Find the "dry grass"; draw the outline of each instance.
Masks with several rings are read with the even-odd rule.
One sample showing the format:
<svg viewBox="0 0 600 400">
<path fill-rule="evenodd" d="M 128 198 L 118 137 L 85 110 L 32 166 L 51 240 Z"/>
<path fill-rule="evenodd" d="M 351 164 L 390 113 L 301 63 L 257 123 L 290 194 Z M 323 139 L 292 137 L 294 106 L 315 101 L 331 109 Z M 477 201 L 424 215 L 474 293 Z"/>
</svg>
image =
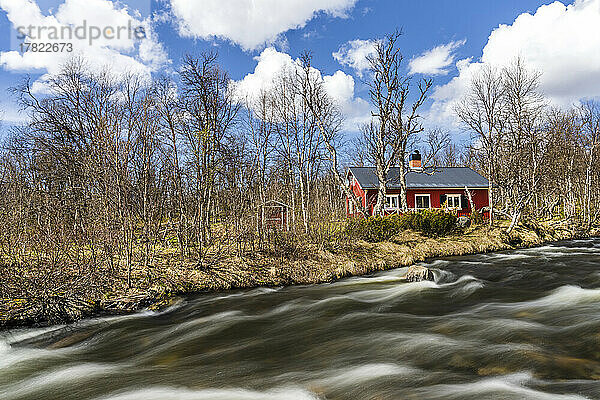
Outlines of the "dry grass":
<svg viewBox="0 0 600 400">
<path fill-rule="evenodd" d="M 491 230 L 485 226 L 470 227 L 463 233 L 432 239 L 411 231 L 403 231 L 388 241 L 379 243 L 355 242 L 333 243 L 325 249 L 311 243 L 295 243 L 293 251 L 261 251 L 249 253 L 243 257 L 235 256 L 224 257 L 217 266 L 201 269 L 194 262 L 178 263 L 176 253 L 167 251 L 161 254 L 160 262 L 148 269 L 137 266 L 132 272 L 134 287 L 129 289 L 126 284 L 127 272 L 124 268 L 112 271 L 89 267 L 62 265 L 54 268 L 46 266 L 0 266 L 0 323 L 7 326 L 68 322 L 99 313 L 129 312 L 147 306 L 158 308 L 170 304 L 177 295 L 238 288 L 324 283 L 350 276 L 363 275 L 382 270 L 406 266 L 434 258 L 481 253 L 538 245 L 544 242 L 577 237 L 577 233 L 565 225 L 549 221 L 533 226 L 520 226 L 510 237 L 505 233 L 506 223 L 500 222 L 498 227 Z"/>
</svg>

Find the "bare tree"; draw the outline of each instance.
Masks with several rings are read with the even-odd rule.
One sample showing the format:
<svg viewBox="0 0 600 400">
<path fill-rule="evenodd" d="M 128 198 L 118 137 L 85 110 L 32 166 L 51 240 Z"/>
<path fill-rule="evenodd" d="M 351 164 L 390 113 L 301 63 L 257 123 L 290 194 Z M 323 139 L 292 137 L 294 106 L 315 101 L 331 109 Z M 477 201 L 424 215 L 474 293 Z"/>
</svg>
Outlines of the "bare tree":
<svg viewBox="0 0 600 400">
<path fill-rule="evenodd" d="M 164 146 L 164 159 L 166 163 L 165 167 L 170 176 L 170 182 L 167 199 L 167 212 L 169 223 L 175 231 L 179 253 L 182 258 L 190 255 L 189 215 L 186 204 L 186 192 L 183 162 L 182 158 L 184 154 L 183 125 L 185 121 L 184 109 L 178 96 L 178 89 L 174 81 L 164 76 L 156 80 L 153 86 L 153 100 L 155 104 L 157 116 L 157 132 Z"/>
<path fill-rule="evenodd" d="M 591 101 L 586 101 L 578 109 L 580 124 L 580 134 L 579 139 L 585 155 L 585 178 L 584 215 L 583 215 L 586 227 L 589 230 L 598 217 L 599 212 L 597 209 L 595 215 L 593 208 L 595 194 L 593 187 L 597 185 L 598 179 L 597 160 L 600 149 L 600 106 L 597 102 Z"/>
<path fill-rule="evenodd" d="M 272 157 L 275 150 L 275 132 L 276 128 L 275 119 L 275 113 L 269 93 L 264 91 L 254 100 L 247 99 L 246 109 L 247 121 L 247 127 L 250 133 L 249 138 L 250 144 L 254 152 L 253 164 L 257 171 L 258 183 L 258 200 L 262 205 L 266 200 L 267 173 L 272 161 Z"/>
<path fill-rule="evenodd" d="M 297 186 L 299 190 L 300 215 L 304 232 L 308 234 L 310 227 L 308 206 L 311 202 L 311 187 L 319 171 L 322 159 L 322 137 L 319 133 L 318 124 L 314 115 L 302 98 L 301 92 L 298 88 L 298 76 L 296 71 L 283 71 L 276 82 L 276 86 L 271 94 L 277 122 L 276 129 L 281 144 L 279 148 L 280 154 L 291 168 L 290 172 L 295 172 L 290 189 L 292 197 Z"/>
<path fill-rule="evenodd" d="M 511 217 L 511 223 L 508 229 L 509 234 L 518 223 L 525 209 L 532 200 L 536 200 L 540 175 L 540 168 L 548 147 L 547 135 L 543 132 L 546 102 L 539 90 L 539 83 L 540 73 L 529 71 L 521 59 L 517 58 L 502 70 L 503 78 L 507 121 L 506 132 L 501 148 L 501 182 L 502 190 L 506 192 L 506 207 Z"/>
<path fill-rule="evenodd" d="M 472 79 L 466 95 L 456 106 L 455 111 L 459 118 L 464 124 L 466 128 L 472 132 L 476 142 L 474 147 L 485 156 L 485 166 L 489 183 L 489 224 L 493 227 L 494 215 L 494 182 L 499 148 L 504 137 L 507 123 L 505 87 L 501 73 L 498 69 L 486 65 Z"/>
<path fill-rule="evenodd" d="M 355 209 L 359 211 L 365 218 L 368 214 L 365 207 L 355 195 L 351 192 L 348 184 L 340 171 L 338 155 L 338 148 L 339 134 L 342 123 L 342 117 L 339 110 L 325 90 L 321 81 L 311 66 L 311 57 L 309 53 L 304 53 L 301 59 L 301 69 L 297 74 L 297 89 L 304 103 L 316 120 L 317 125 L 319 129 L 323 143 L 327 151 L 330 171 L 338 186 L 346 196 L 353 204 Z"/>
<path fill-rule="evenodd" d="M 217 62 L 217 53 L 206 53 L 197 58 L 188 55 L 184 59 L 180 75 L 182 83 L 182 101 L 187 122 L 183 126 L 183 133 L 190 156 L 189 163 L 193 172 L 194 190 L 197 205 L 193 223 L 196 227 L 197 239 L 201 249 L 210 244 L 214 202 L 214 196 L 216 188 L 217 176 L 222 165 L 222 145 L 226 136 L 235 122 L 240 106 L 233 98 L 233 94 L 229 88 L 230 80 L 226 72 L 221 69 Z"/>
<path fill-rule="evenodd" d="M 401 208 L 405 211 L 408 207 L 406 197 L 406 174 L 408 170 L 405 162 L 409 140 L 415 135 L 423 131 L 420 121 L 421 117 L 419 111 L 426 99 L 432 84 L 432 80 L 426 79 L 420 80 L 417 86 L 418 93 L 412 105 L 408 104 L 408 99 L 411 92 L 411 77 L 402 74 L 402 65 L 403 57 L 397 44 L 402 32 L 396 31 L 375 44 L 375 53 L 367 57 L 373 79 L 368 83 L 371 102 L 376 111 L 372 114 L 374 121 L 363 132 L 363 137 L 369 148 L 375 163 L 376 175 L 379 183 L 377 201 L 374 211 L 375 214 L 381 214 L 384 206 L 389 169 L 395 164 L 399 164 L 400 172 L 398 177 L 400 189 Z"/>
<path fill-rule="evenodd" d="M 434 169 L 441 166 L 454 166 L 452 165 L 447 165 L 445 156 L 449 154 L 449 149 L 452 144 L 450 136 L 448 132 L 439 128 L 437 128 L 428 130 L 426 137 L 421 143 L 424 145 L 425 151 L 423 155 L 424 157 L 423 168 L 432 168 Z"/>
</svg>

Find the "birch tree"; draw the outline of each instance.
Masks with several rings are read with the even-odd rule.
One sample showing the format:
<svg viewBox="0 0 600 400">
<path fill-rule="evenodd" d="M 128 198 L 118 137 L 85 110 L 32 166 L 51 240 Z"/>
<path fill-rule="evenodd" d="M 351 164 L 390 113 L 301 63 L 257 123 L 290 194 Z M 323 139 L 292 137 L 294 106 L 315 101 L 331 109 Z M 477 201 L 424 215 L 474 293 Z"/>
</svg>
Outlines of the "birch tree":
<svg viewBox="0 0 600 400">
<path fill-rule="evenodd" d="M 586 101 L 578 109 L 580 124 L 579 139 L 585 155 L 585 191 L 583 205 L 583 217 L 586 228 L 589 230 L 598 217 L 600 213 L 599 209 L 594 210 L 594 201 L 597 194 L 594 190 L 595 186 L 597 192 L 598 180 L 597 160 L 600 149 L 600 106 L 597 102 L 591 101 Z"/>
<path fill-rule="evenodd" d="M 323 82 L 311 65 L 312 60 L 309 53 L 304 53 L 301 59 L 301 67 L 297 72 L 296 89 L 300 95 L 303 102 L 315 118 L 323 143 L 326 149 L 331 174 L 340 189 L 354 206 L 364 217 L 369 216 L 366 208 L 355 195 L 351 191 L 347 182 L 340 171 L 338 151 L 340 138 L 340 131 L 343 121 L 339 108 L 327 93 L 323 85 Z"/>
<path fill-rule="evenodd" d="M 309 207 L 311 203 L 311 189 L 320 166 L 321 160 L 322 138 L 319 134 L 316 118 L 307 105 L 302 99 L 301 94 L 297 87 L 297 74 L 294 70 L 282 72 L 272 93 L 273 103 L 277 121 L 276 128 L 281 146 L 279 146 L 280 152 L 295 173 L 295 178 L 290 189 L 292 193 L 298 188 L 299 194 L 300 215 L 304 232 L 308 233 L 310 229 Z"/>
<path fill-rule="evenodd" d="M 505 87 L 501 73 L 497 68 L 486 65 L 478 73 L 473 76 L 465 96 L 455 107 L 455 112 L 466 128 L 471 131 L 476 142 L 475 147 L 485 156 L 485 167 L 487 171 L 489 199 L 489 225 L 493 227 L 494 219 L 494 182 L 499 149 L 504 138 L 507 124 Z"/>
<path fill-rule="evenodd" d="M 507 231 L 510 233 L 518 223 L 524 211 L 532 201 L 537 199 L 541 165 L 546 153 L 548 145 L 548 136 L 544 131 L 546 102 L 539 89 L 539 83 L 540 73 L 528 70 L 521 59 L 517 58 L 502 70 L 506 111 L 506 125 L 505 136 L 501 146 L 501 162 L 499 166 L 502 178 L 500 181 L 502 188 L 506 193 L 506 208 L 511 218 L 511 222 Z"/>
<path fill-rule="evenodd" d="M 366 57 L 370 67 L 371 79 L 368 83 L 370 100 L 375 110 L 372 114 L 373 120 L 367 130 L 363 130 L 363 137 L 372 153 L 372 158 L 375 162 L 375 170 L 378 181 L 378 189 L 377 202 L 374 208 L 374 214 L 382 214 L 386 196 L 386 187 L 388 180 L 388 172 L 393 165 L 398 163 L 400 170 L 398 181 L 401 191 L 400 197 L 402 210 L 407 210 L 406 187 L 406 174 L 409 170 L 405 164 L 409 140 L 415 135 L 423 131 L 419 110 L 427 98 L 428 93 L 432 85 L 432 79 L 423 79 L 418 82 L 416 100 L 410 105 L 409 98 L 412 89 L 410 77 L 402 73 L 403 57 L 398 46 L 398 41 L 402 33 L 398 31 L 388 35 L 376 44 L 374 54 Z"/>
<path fill-rule="evenodd" d="M 226 72 L 217 64 L 217 53 L 206 53 L 197 58 L 188 55 L 184 58 L 180 76 L 182 83 L 182 99 L 186 121 L 183 133 L 189 154 L 189 160 L 194 182 L 194 194 L 196 198 L 196 212 L 194 216 L 194 223 L 197 234 L 197 241 L 201 249 L 210 244 L 211 238 L 211 225 L 213 221 L 214 196 L 216 191 L 217 176 L 220 170 L 222 143 L 235 122 L 240 106 L 233 98 L 233 94 L 229 88 L 230 80 Z"/>
</svg>

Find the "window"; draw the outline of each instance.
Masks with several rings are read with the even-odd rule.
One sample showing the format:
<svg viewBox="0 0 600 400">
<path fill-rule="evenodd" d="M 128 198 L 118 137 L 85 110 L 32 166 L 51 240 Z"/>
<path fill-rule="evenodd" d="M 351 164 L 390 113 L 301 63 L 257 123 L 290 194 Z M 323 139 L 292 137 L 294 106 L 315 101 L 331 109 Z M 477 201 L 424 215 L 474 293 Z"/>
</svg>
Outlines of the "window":
<svg viewBox="0 0 600 400">
<path fill-rule="evenodd" d="M 426 209 L 430 208 L 430 195 L 428 194 L 419 194 L 415 195 L 415 203 L 416 209 Z"/>
<path fill-rule="evenodd" d="M 399 199 L 398 195 L 386 195 L 385 208 L 388 209 L 398 209 L 399 207 Z"/>
<path fill-rule="evenodd" d="M 447 207 L 449 208 L 460 209 L 461 207 L 461 195 L 455 194 L 448 194 L 446 197 Z"/>
</svg>

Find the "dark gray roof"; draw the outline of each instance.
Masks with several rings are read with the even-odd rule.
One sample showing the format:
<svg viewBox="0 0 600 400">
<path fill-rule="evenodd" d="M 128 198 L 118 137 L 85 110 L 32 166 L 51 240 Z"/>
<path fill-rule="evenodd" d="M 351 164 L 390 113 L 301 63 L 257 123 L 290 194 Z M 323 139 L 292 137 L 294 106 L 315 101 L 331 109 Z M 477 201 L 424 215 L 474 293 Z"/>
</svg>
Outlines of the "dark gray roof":
<svg viewBox="0 0 600 400">
<path fill-rule="evenodd" d="M 439 167 L 434 169 L 426 169 L 422 172 L 416 172 L 412 171 L 407 173 L 406 178 L 407 188 L 463 188 L 466 186 L 469 188 L 488 188 L 488 180 L 470 168 L 466 167 Z M 350 171 L 356 178 L 363 189 L 372 189 L 378 187 L 378 181 L 375 172 L 375 167 L 351 167 Z M 387 188 L 393 189 L 400 188 L 399 181 L 400 167 L 394 167 L 389 170 L 388 177 Z"/>
</svg>

